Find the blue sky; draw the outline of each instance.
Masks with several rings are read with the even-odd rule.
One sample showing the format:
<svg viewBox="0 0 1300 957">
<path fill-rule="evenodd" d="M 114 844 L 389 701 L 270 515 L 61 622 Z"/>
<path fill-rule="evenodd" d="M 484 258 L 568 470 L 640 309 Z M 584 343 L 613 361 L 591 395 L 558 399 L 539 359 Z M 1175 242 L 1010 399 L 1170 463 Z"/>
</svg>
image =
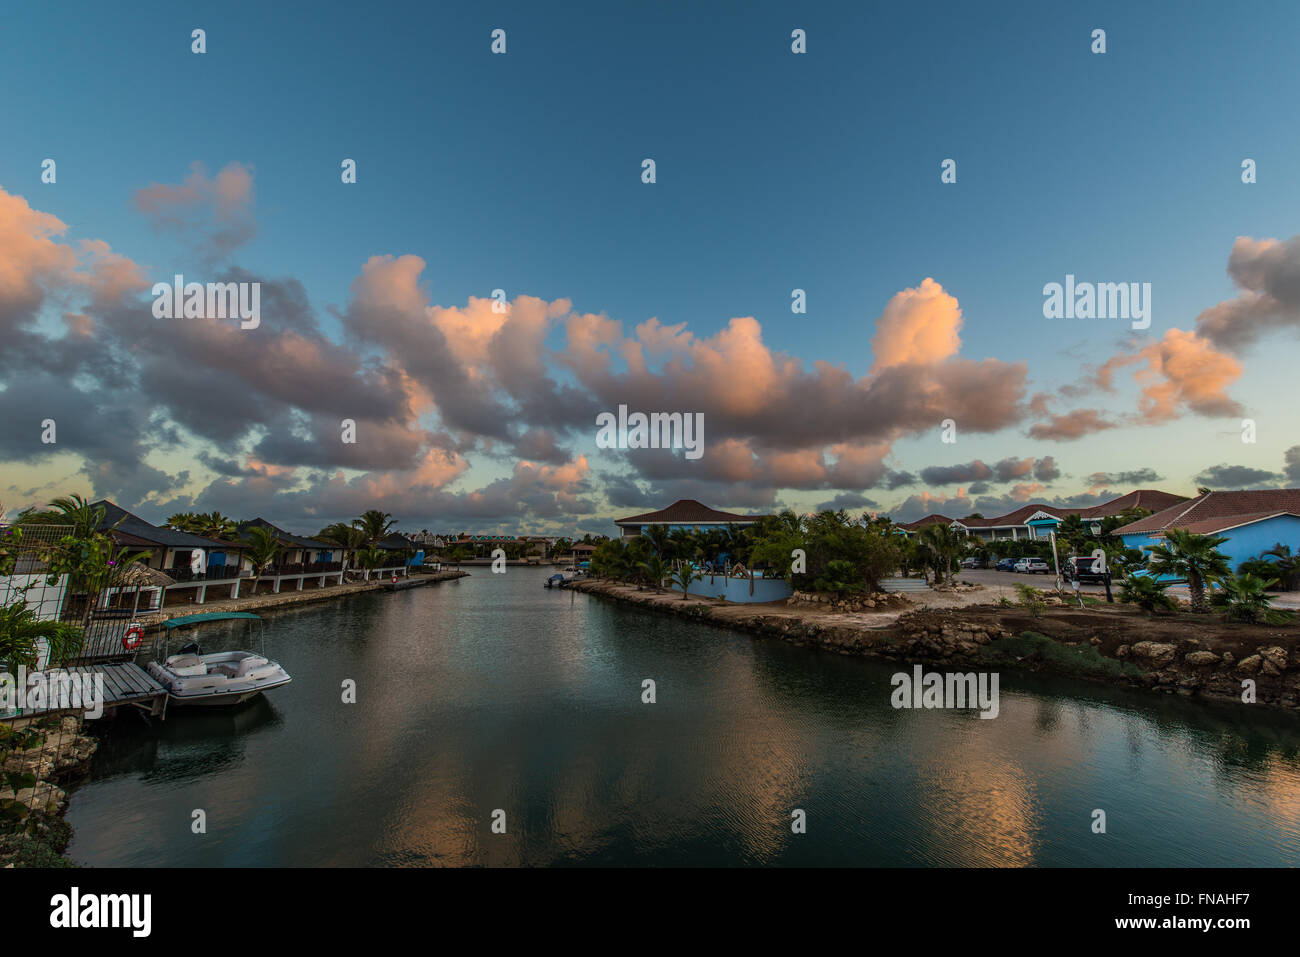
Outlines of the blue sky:
<svg viewBox="0 0 1300 957">
<path fill-rule="evenodd" d="M 961 304 L 961 357 L 1028 363 L 1027 394 L 1054 392 L 1125 349 L 1126 322 L 1043 319 L 1043 283 L 1078 278 L 1153 284 L 1152 342 L 1238 292 L 1226 269 L 1237 236 L 1286 241 L 1294 235 L 1300 133 L 1287 108 L 1296 100 L 1294 42 L 1300 14 L 1292 3 L 1259 3 L 1245 13 L 1217 5 L 918 5 L 738 3 L 276 5 L 78 4 L 31 8 L 0 37 L 1 188 L 67 224 L 63 242 L 102 238 L 152 280 L 194 267 L 174 230 L 160 229 L 132 203 L 137 189 L 182 182 L 197 161 L 212 175 L 236 162 L 253 172 L 256 233 L 225 265 L 302 284 L 325 337 L 347 342 L 346 312 L 354 281 L 371 256 L 418 255 L 431 304 L 459 307 L 498 288 L 623 321 L 625 334 L 650 317 L 711 337 L 736 317 L 754 316 L 768 350 L 868 375 L 877 320 L 893 296 L 931 277 Z M 1259 443 L 1241 444 L 1237 416 L 1208 416 L 1186 408 L 1156 425 L 1128 425 L 1064 443 L 1028 439 L 1029 417 L 945 447 L 929 432 L 905 429 L 891 439 L 892 468 L 917 473 L 926 466 L 1052 455 L 1063 475 L 1041 491 L 1045 501 L 1083 493 L 1088 473 L 1153 468 L 1171 491 L 1191 491 L 1196 473 L 1222 463 L 1281 473 L 1289 426 L 1277 397 L 1288 393 L 1296 329 L 1284 325 L 1233 353 L 1244 370 L 1226 391 L 1259 425 Z M 614 512 L 597 473 L 624 468 L 574 425 L 564 448 L 591 458 L 585 511 L 466 516 L 462 522 L 589 523 L 595 529 Z M 851 490 L 889 509 L 923 488 L 843 489 L 770 487 L 769 503 L 809 507 Z M 16 453 L 6 505 L 69 471 Z M 462 452 L 470 464 L 450 488 L 467 493 L 511 473 L 512 459 Z M 200 496 L 209 477 L 198 471 L 170 490 L 96 488 L 158 506 Z M 243 446 L 188 436 L 147 453 L 166 472 L 200 446 L 236 456 Z M 1072 400 L 1122 416 L 1137 409 L 1137 384 L 1118 380 L 1115 393 Z M 729 488 L 714 487 L 717 505 L 762 504 Z M 42 158 L 58 159 L 58 184 L 40 183 Z M 491 56 L 489 33 L 505 28 L 508 54 Z M 808 291 L 808 315 L 789 312 L 794 287 Z M 642 482 L 649 508 L 675 487 Z M 791 29 L 807 30 L 808 54 L 790 53 Z M 357 160 L 358 183 L 340 184 L 339 162 Z M 194 27 L 207 30 L 207 54 L 189 52 Z M 957 183 L 940 183 L 940 161 L 957 160 Z M 1241 183 L 1242 158 L 1258 162 L 1258 183 Z M 1106 54 L 1089 52 L 1093 28 L 1107 30 Z M 657 183 L 640 182 L 644 157 L 656 160 Z M 545 344 L 564 352 L 565 330 L 555 324 Z M 420 422 L 439 428 L 436 408 Z"/>
</svg>

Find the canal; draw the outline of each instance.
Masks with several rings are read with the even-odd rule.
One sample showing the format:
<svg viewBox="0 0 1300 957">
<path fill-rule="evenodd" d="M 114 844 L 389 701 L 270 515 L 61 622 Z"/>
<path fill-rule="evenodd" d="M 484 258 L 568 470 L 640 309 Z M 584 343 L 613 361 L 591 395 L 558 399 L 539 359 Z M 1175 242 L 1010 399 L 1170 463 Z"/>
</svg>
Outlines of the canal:
<svg viewBox="0 0 1300 957">
<path fill-rule="evenodd" d="M 986 721 L 973 712 L 892 709 L 891 665 L 785 645 L 542 587 L 549 569 L 511 568 L 502 576 L 480 568 L 469 578 L 394 594 L 366 594 L 267 614 L 267 652 L 294 675 L 293 683 L 239 709 L 208 713 L 174 709 L 162 724 L 123 714 L 104 735 L 88 776 L 70 795 L 71 859 L 91 866 L 800 865 L 1294 866 L 1300 863 L 1300 721 L 1290 715 L 1003 673 L 1000 714 Z M 214 624 L 202 634 L 205 652 L 239 640 L 243 630 Z M 806 811 L 806 834 L 791 833 L 793 810 Z M 654 679 L 657 703 L 642 704 L 642 681 Z M 506 834 L 492 833 L 493 811 L 504 810 Z M 1095 810 L 1105 811 L 1106 834 L 1093 833 Z M 356 682 L 356 703 L 343 703 L 347 681 Z M 192 833 L 197 810 L 206 817 L 206 833 Z"/>
</svg>

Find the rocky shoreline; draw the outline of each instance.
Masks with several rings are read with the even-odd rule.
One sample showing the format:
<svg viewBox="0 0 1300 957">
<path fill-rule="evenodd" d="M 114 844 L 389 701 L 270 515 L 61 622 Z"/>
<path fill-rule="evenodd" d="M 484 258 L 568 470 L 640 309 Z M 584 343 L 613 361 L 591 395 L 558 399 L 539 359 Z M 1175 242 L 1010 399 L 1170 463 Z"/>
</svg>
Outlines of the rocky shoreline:
<svg viewBox="0 0 1300 957">
<path fill-rule="evenodd" d="M 1300 626 L 1268 627 L 1221 624 L 1208 621 L 1181 624 L 1147 618 L 1127 606 L 1076 609 L 1059 600 L 1036 617 L 1019 608 L 985 604 L 954 608 L 918 608 L 903 595 L 879 593 L 846 601 L 797 593 L 790 600 L 759 605 L 730 604 L 590 579 L 573 585 L 578 591 L 664 613 L 843 654 L 870 656 L 928 666 L 980 670 L 1007 668 L 1242 704 L 1246 678 L 1254 682 L 1255 702 L 1293 711 L 1300 708 Z"/>
<path fill-rule="evenodd" d="M 6 774 L 33 776 L 34 782 L 16 791 L 10 786 L 0 787 L 0 800 L 15 800 L 28 810 L 23 833 L 0 834 L 0 867 L 67 867 L 76 865 L 62 855 L 71 838 L 71 829 L 62 818 L 67 805 L 67 793 L 64 787 L 72 779 L 86 772 L 91 758 L 99 746 L 96 739 L 83 734 L 83 718 L 65 715 L 37 718 L 19 732 L 35 732 L 39 739 L 26 747 L 10 751 L 2 767 Z"/>
</svg>

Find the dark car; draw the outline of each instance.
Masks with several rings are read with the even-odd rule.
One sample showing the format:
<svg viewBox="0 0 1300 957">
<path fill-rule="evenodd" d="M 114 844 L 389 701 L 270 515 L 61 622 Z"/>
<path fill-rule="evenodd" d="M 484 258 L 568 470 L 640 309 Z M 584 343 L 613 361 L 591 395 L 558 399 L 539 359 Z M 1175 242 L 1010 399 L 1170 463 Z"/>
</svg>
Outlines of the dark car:
<svg viewBox="0 0 1300 957">
<path fill-rule="evenodd" d="M 1092 570 L 1093 560 L 1092 556 L 1072 556 L 1066 560 L 1062 569 L 1063 576 L 1068 581 L 1072 582 L 1076 580 L 1082 584 L 1104 584 L 1107 576 L 1105 572 L 1097 572 Z"/>
<path fill-rule="evenodd" d="M 960 565 L 962 569 L 986 569 L 989 567 L 987 559 L 976 557 L 968 557 L 961 560 Z"/>
<path fill-rule="evenodd" d="M 993 569 L 1001 571 L 1012 571 L 1017 560 L 1013 558 L 1003 558 L 996 562 Z"/>
</svg>

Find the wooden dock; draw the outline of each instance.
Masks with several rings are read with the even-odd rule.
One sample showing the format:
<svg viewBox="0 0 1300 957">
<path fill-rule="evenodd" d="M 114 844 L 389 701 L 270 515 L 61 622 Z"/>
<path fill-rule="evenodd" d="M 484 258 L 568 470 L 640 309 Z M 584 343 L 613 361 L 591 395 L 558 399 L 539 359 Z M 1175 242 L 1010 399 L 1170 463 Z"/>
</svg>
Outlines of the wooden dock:
<svg viewBox="0 0 1300 957">
<path fill-rule="evenodd" d="M 112 717 L 120 707 L 126 706 L 140 708 L 146 715 L 166 717 L 167 690 L 144 669 L 132 662 L 74 666 L 42 672 L 49 678 L 57 679 L 62 674 L 80 674 L 83 688 L 88 680 L 92 687 L 98 675 L 103 677 L 103 717 Z M 65 713 L 85 713 L 86 708 L 47 707 L 39 709 L 22 709 L 16 713 L 0 714 L 0 722 L 7 723 L 22 722 L 45 715 Z"/>
</svg>

